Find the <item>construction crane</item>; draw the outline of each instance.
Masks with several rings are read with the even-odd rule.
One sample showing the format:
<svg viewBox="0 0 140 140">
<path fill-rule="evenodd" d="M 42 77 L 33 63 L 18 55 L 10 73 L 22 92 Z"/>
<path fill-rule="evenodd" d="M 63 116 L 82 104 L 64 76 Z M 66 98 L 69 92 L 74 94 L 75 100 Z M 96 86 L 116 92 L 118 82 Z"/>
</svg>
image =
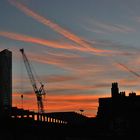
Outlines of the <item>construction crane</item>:
<svg viewBox="0 0 140 140">
<path fill-rule="evenodd" d="M 35 77 L 33 74 L 31 67 L 31 65 L 24 51 L 24 49 L 20 49 L 20 51 L 22 55 L 25 66 L 29 77 L 31 83 L 37 99 L 38 113 L 44 113 L 43 99 L 42 96 L 46 94 L 45 90 L 44 89 L 44 83 L 43 85 L 41 81 L 40 84 L 40 88 L 37 87 L 37 85 Z"/>
</svg>

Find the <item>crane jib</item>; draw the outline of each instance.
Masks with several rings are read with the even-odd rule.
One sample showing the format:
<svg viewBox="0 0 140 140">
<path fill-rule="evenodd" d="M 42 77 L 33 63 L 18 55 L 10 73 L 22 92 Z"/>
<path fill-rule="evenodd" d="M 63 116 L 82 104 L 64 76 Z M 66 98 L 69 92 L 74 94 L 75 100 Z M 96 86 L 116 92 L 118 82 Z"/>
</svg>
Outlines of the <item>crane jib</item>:
<svg viewBox="0 0 140 140">
<path fill-rule="evenodd" d="M 37 99 L 38 111 L 39 113 L 43 113 L 44 112 L 44 108 L 43 104 L 42 95 L 45 95 L 46 94 L 44 88 L 44 86 L 41 82 L 40 84 L 40 88 L 37 87 L 36 81 L 31 68 L 31 65 L 25 53 L 24 54 L 24 49 L 20 49 L 20 51 L 22 55 L 24 62 L 27 72 L 28 75 L 33 88 L 34 92 L 36 95 Z"/>
</svg>

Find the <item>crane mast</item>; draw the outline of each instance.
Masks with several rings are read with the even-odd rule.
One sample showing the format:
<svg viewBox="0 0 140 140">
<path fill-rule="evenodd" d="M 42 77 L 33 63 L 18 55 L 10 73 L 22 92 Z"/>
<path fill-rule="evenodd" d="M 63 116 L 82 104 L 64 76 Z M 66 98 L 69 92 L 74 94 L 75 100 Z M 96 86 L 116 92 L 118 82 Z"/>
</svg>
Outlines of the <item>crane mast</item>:
<svg viewBox="0 0 140 140">
<path fill-rule="evenodd" d="M 20 49 L 20 51 L 22 55 L 25 66 L 29 77 L 31 83 L 34 91 L 36 95 L 37 99 L 38 111 L 39 113 L 43 113 L 44 112 L 44 108 L 43 103 L 42 95 L 45 95 L 46 94 L 44 89 L 44 85 L 40 82 L 40 88 L 38 89 L 35 78 L 32 71 L 30 62 L 29 61 L 25 53 L 24 54 L 24 49 Z"/>
</svg>

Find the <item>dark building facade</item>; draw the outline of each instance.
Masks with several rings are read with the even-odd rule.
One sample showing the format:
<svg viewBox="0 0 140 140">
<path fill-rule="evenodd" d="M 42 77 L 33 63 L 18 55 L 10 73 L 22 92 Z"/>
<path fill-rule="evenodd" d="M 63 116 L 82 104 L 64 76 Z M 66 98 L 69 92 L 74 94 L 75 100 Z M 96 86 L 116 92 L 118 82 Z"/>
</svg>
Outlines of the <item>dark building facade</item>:
<svg viewBox="0 0 140 140">
<path fill-rule="evenodd" d="M 0 111 L 1 113 L 0 114 L 4 114 L 1 112 L 6 112 L 5 111 L 9 112 L 9 110 L 12 106 L 12 52 L 6 49 L 0 52 Z"/>
<path fill-rule="evenodd" d="M 111 94 L 113 96 L 106 98 L 99 98 L 99 105 L 97 114 L 97 118 L 101 121 L 102 126 L 109 132 L 115 133 L 119 135 L 124 134 L 122 135 L 126 134 L 137 133 L 138 135 L 138 131 L 140 128 L 140 95 L 136 95 L 136 93 L 132 92 L 131 94 L 130 92 L 128 96 L 125 95 L 125 92 L 119 92 L 118 83 L 112 83 Z"/>
</svg>

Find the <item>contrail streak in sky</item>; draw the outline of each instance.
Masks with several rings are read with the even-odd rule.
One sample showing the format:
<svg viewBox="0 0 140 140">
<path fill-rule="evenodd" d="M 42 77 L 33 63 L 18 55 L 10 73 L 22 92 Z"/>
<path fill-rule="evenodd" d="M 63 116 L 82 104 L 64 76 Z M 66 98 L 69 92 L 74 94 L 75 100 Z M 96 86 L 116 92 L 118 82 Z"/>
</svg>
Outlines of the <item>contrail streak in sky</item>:
<svg viewBox="0 0 140 140">
<path fill-rule="evenodd" d="M 90 45 L 83 39 L 76 35 L 64 28 L 50 20 L 49 19 L 42 16 L 36 13 L 24 5 L 19 2 L 18 2 L 15 0 L 8 0 L 11 4 L 15 6 L 27 15 L 35 19 L 39 22 L 45 25 L 46 25 L 58 33 L 62 35 L 66 38 L 85 48 L 86 48 L 90 51 L 94 53 L 98 53 L 107 52 L 104 50 L 94 48 Z"/>
<path fill-rule="evenodd" d="M 58 48 L 61 49 L 75 49 L 78 48 L 74 46 L 69 44 L 63 43 L 59 43 L 55 41 L 46 40 L 46 39 L 37 38 L 26 35 L 16 33 L 3 31 L 0 31 L 0 36 L 2 36 L 10 39 L 26 42 L 33 43 L 42 45 L 58 49 Z"/>
<path fill-rule="evenodd" d="M 133 71 L 123 64 L 121 63 L 117 63 L 131 73 L 137 77 L 140 78 L 140 75 L 137 73 Z"/>
<path fill-rule="evenodd" d="M 72 45 L 68 43 L 63 42 L 61 43 L 56 41 L 43 39 L 35 37 L 34 37 L 27 35 L 16 33 L 12 32 L 0 31 L 0 36 L 8 38 L 14 40 L 26 42 L 38 44 L 49 47 L 59 49 L 73 50 L 77 50 L 78 51 L 90 53 L 90 51 L 85 48 L 81 47 L 77 47 L 76 45 Z M 112 52 L 110 51 L 108 50 L 108 52 Z"/>
</svg>

